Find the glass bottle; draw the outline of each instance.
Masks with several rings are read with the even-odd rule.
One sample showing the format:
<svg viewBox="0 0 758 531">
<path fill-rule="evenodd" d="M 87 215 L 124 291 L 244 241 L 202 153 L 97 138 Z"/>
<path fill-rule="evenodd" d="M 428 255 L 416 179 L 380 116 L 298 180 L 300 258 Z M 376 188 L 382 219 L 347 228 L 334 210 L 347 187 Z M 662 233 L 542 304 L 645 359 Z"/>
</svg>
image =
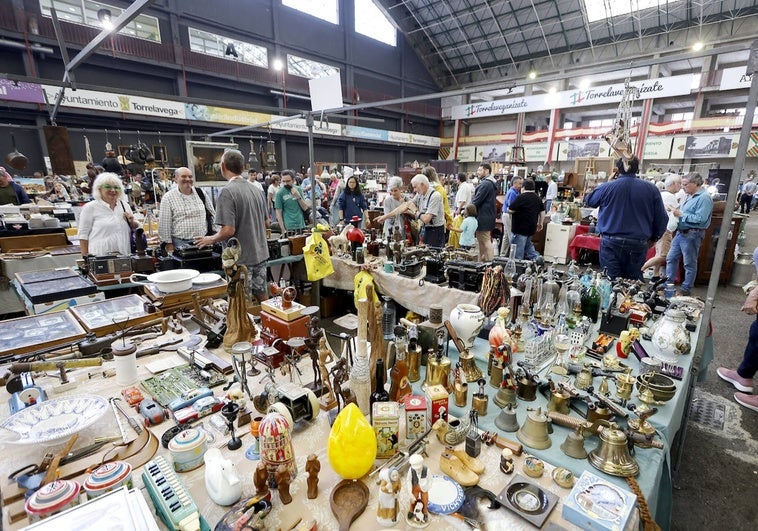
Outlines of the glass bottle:
<svg viewBox="0 0 758 531">
<path fill-rule="evenodd" d="M 407 361 L 407 345 L 403 345 L 403 348 L 396 348 L 396 357 L 395 362 L 390 371 L 390 380 L 389 401 L 402 402 L 405 396 L 412 394 L 412 389 L 409 380 L 409 369 Z"/>
<path fill-rule="evenodd" d="M 383 339 L 388 340 L 392 340 L 395 336 L 396 308 L 395 304 L 391 297 L 387 296 L 383 296 L 384 302 L 382 309 L 382 321 Z"/>
<path fill-rule="evenodd" d="M 376 383 L 376 389 L 370 396 L 369 403 L 371 407 L 371 418 L 373 418 L 373 404 L 376 402 L 385 402 L 389 401 L 389 392 L 385 389 L 386 377 L 386 372 L 384 366 L 384 362 L 382 358 L 377 358 L 375 369 Z"/>
<path fill-rule="evenodd" d="M 380 243 L 377 239 L 376 229 L 370 229 L 370 240 L 367 246 L 367 250 L 370 255 L 375 257 L 379 256 L 380 247 Z"/>
<path fill-rule="evenodd" d="M 582 292 L 581 299 L 581 315 L 589 318 L 593 323 L 597 323 L 601 302 L 601 296 L 599 284 L 599 277 L 596 275 L 589 287 Z"/>
<path fill-rule="evenodd" d="M 511 243 L 510 248 L 509 256 L 506 262 L 503 272 L 509 284 L 509 285 L 513 285 L 517 273 L 516 268 L 516 258 L 515 260 L 516 249 L 517 245 Z"/>
<path fill-rule="evenodd" d="M 600 277 L 600 284 L 599 282 L 601 297 L 601 311 L 605 312 L 607 309 L 611 301 L 612 289 L 612 282 L 610 278 L 607 273 L 607 269 L 603 269 L 602 273 Z"/>
</svg>

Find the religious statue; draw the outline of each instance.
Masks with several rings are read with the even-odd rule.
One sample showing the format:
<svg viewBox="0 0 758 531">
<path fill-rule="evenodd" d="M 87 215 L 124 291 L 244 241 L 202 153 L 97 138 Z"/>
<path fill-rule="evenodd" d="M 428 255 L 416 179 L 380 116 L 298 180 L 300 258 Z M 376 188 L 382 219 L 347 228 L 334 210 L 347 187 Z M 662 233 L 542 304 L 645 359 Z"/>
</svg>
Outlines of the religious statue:
<svg viewBox="0 0 758 531">
<path fill-rule="evenodd" d="M 291 474 L 289 468 L 284 464 L 280 464 L 276 470 L 275 477 L 281 502 L 286 505 L 292 502 L 292 497 L 290 491 Z"/>
<path fill-rule="evenodd" d="M 269 473 L 265 463 L 263 461 L 259 461 L 254 473 L 253 479 L 256 490 L 256 496 L 265 496 L 268 492 L 268 475 Z"/>
<path fill-rule="evenodd" d="M 398 471 L 394 466 L 381 471 L 379 477 L 379 492 L 377 512 L 377 520 L 379 524 L 385 527 L 392 527 L 396 525 L 398 521 L 399 511 L 398 495 L 400 490 L 400 475 Z"/>
<path fill-rule="evenodd" d="M 426 527 L 430 524 L 430 519 L 428 511 L 428 491 L 430 486 L 431 478 L 427 467 L 424 463 L 422 455 L 415 454 L 410 457 L 409 461 L 411 467 L 408 473 L 408 477 L 411 494 L 411 500 L 409 510 L 406 516 L 407 523 L 412 527 L 421 528 Z"/>
<path fill-rule="evenodd" d="M 307 478 L 307 495 L 308 499 L 315 499 L 318 494 L 318 483 L 319 479 L 318 477 L 321 467 L 320 462 L 315 454 L 310 454 L 307 458 L 305 469 L 308 475 Z"/>
</svg>

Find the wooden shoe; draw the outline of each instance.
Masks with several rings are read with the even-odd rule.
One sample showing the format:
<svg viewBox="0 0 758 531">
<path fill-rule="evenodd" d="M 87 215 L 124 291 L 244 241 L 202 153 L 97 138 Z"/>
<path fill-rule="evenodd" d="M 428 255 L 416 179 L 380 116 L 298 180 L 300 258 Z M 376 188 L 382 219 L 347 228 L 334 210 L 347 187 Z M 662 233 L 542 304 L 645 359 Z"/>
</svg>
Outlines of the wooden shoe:
<svg viewBox="0 0 758 531">
<path fill-rule="evenodd" d="M 475 473 L 479 475 L 483 474 L 485 470 L 484 464 L 478 458 L 470 456 L 462 449 L 455 450 L 453 449 L 448 449 L 448 452 L 454 455 L 468 468 Z"/>
<path fill-rule="evenodd" d="M 477 485 L 480 477 L 470 469 L 466 467 L 462 461 L 455 455 L 446 451 L 441 454 L 440 461 L 440 468 L 442 472 L 464 487 Z"/>
</svg>

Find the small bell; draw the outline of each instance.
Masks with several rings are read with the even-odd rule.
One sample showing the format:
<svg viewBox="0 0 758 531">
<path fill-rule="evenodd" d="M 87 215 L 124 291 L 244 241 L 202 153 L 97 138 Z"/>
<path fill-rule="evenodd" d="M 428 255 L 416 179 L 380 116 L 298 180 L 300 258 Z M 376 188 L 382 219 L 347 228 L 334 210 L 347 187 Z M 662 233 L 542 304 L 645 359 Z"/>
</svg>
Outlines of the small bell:
<svg viewBox="0 0 758 531">
<path fill-rule="evenodd" d="M 607 427 L 600 432 L 600 442 L 597 448 L 589 452 L 588 459 L 591 465 L 601 471 L 611 475 L 622 477 L 631 477 L 636 476 L 639 472 L 639 466 L 630 453 L 627 443 L 627 436 L 616 424 L 603 422 Z"/>
<path fill-rule="evenodd" d="M 584 459 L 588 456 L 586 450 L 584 447 L 584 438 L 579 430 L 570 432 L 560 447 L 564 454 L 575 459 Z"/>
<path fill-rule="evenodd" d="M 511 405 L 507 404 L 501 411 L 495 421 L 496 426 L 503 431 L 508 432 L 516 432 L 519 428 L 517 417 L 515 411 Z"/>
<path fill-rule="evenodd" d="M 530 411 L 527 415 L 526 420 L 517 432 L 517 438 L 525 445 L 534 449 L 540 450 L 549 448 L 552 444 L 548 431 L 548 418 L 539 408 L 535 411 Z"/>
<path fill-rule="evenodd" d="M 592 383 L 593 378 L 591 369 L 589 364 L 585 364 L 578 375 L 574 378 L 574 387 L 580 390 L 586 390 Z"/>
<path fill-rule="evenodd" d="M 498 391 L 493 400 L 494 403 L 501 409 L 509 405 L 515 410 L 518 404 L 516 398 L 516 394 L 514 390 L 509 386 L 505 387 L 501 387 Z"/>
</svg>

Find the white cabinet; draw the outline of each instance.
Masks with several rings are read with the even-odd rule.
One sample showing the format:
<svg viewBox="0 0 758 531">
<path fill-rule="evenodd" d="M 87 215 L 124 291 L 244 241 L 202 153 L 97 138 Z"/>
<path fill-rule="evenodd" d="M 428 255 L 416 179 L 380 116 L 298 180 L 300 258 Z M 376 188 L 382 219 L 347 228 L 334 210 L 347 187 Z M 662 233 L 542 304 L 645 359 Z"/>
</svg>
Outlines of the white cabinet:
<svg viewBox="0 0 758 531">
<path fill-rule="evenodd" d="M 569 261 L 569 244 L 574 237 L 576 232 L 576 225 L 564 225 L 550 222 L 547 227 L 544 251 L 544 259 L 551 262 L 565 264 Z"/>
</svg>

